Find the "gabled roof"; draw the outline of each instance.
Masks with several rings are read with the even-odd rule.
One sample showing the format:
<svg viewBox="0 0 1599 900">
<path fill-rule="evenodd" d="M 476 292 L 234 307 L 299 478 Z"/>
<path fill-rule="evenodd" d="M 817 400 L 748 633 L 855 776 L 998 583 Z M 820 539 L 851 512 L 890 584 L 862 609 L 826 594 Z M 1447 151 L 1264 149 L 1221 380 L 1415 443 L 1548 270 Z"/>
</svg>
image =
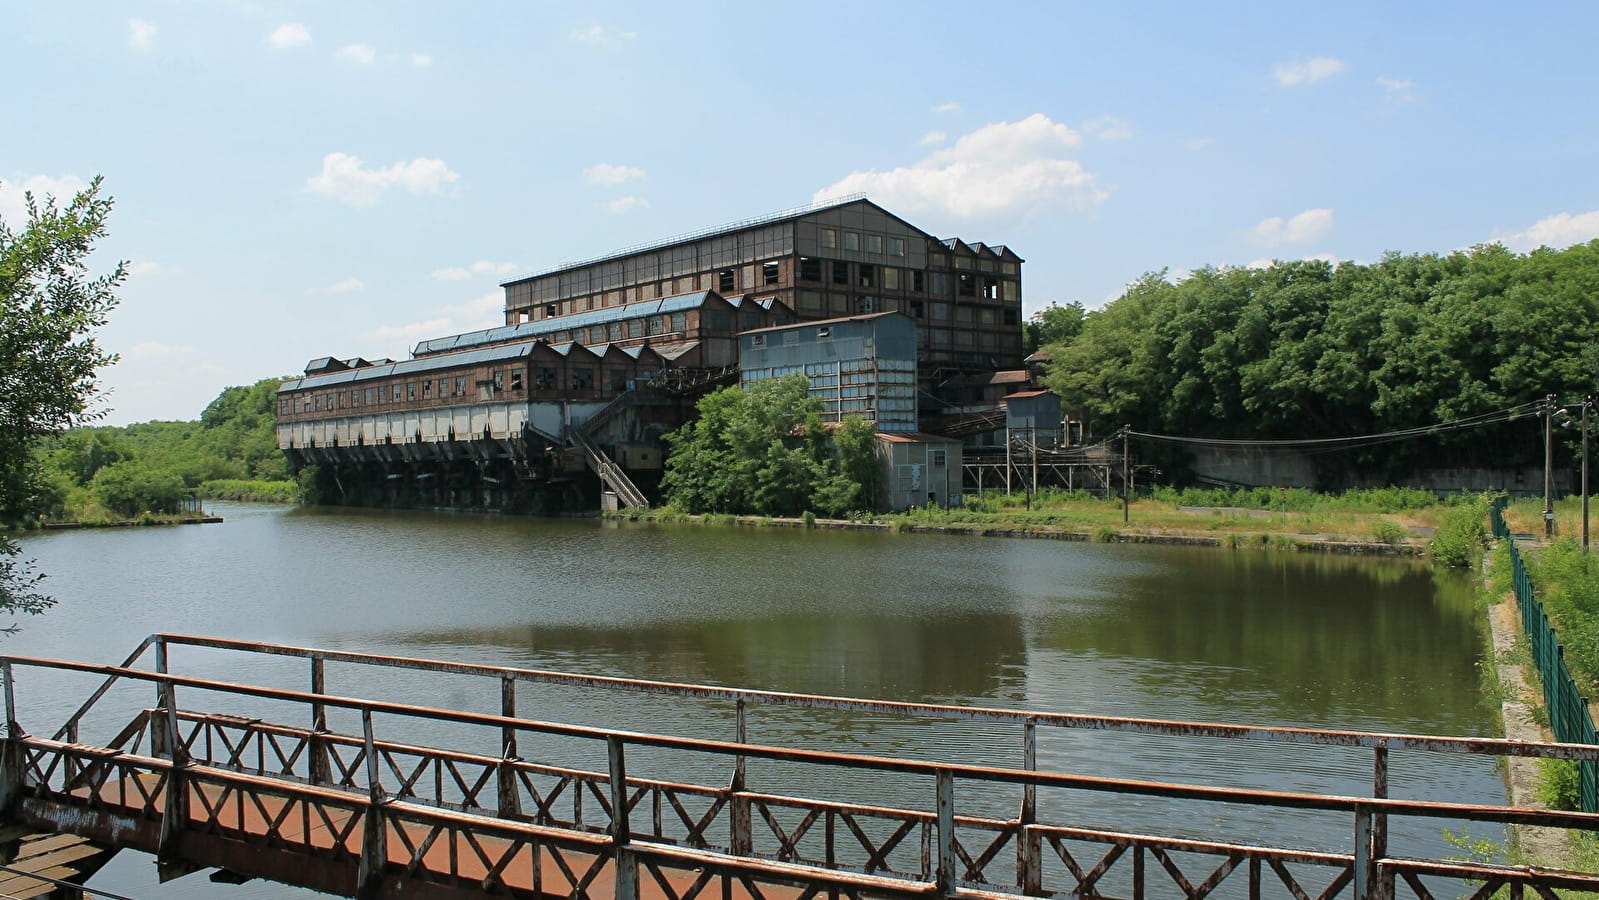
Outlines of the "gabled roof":
<svg viewBox="0 0 1599 900">
<path fill-rule="evenodd" d="M 622 321 L 644 316 L 677 312 L 700 307 L 712 299 L 723 299 L 715 291 L 698 291 L 534 321 L 502 326 L 422 341 L 416 345 L 413 354 L 418 356 L 471 347 L 537 337 L 563 331 Z"/>
<path fill-rule="evenodd" d="M 279 388 L 279 392 L 331 386 L 385 378 L 396 375 L 414 374 L 527 357 L 538 343 L 527 341 L 521 343 L 474 349 L 456 353 L 445 353 L 409 360 L 340 371 L 285 381 Z"/>
</svg>

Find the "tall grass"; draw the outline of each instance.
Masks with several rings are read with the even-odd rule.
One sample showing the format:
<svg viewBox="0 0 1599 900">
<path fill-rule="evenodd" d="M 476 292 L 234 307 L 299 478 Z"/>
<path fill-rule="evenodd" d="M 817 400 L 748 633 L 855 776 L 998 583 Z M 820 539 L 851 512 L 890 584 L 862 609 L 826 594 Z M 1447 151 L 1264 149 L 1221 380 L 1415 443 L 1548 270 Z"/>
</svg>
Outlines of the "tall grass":
<svg viewBox="0 0 1599 900">
<path fill-rule="evenodd" d="M 1438 563 L 1453 567 L 1476 567 L 1487 544 L 1486 538 L 1487 516 L 1494 497 L 1488 493 L 1462 496 L 1446 514 L 1442 525 L 1435 532 L 1428 546 L 1428 552 Z"/>
<path fill-rule="evenodd" d="M 1156 487 L 1151 494 L 1154 499 L 1179 506 L 1234 507 L 1285 512 L 1322 512 L 1393 513 L 1422 509 L 1439 505 L 1442 501 L 1432 492 L 1413 488 L 1391 487 L 1372 489 L 1354 489 L 1337 494 L 1324 494 L 1298 488 L 1244 487 L 1232 488 L 1186 488 Z"/>
<path fill-rule="evenodd" d="M 209 499 L 270 503 L 297 503 L 300 498 L 300 487 L 296 481 L 274 481 L 231 479 L 218 479 L 202 482 L 198 489 L 200 496 Z"/>
</svg>

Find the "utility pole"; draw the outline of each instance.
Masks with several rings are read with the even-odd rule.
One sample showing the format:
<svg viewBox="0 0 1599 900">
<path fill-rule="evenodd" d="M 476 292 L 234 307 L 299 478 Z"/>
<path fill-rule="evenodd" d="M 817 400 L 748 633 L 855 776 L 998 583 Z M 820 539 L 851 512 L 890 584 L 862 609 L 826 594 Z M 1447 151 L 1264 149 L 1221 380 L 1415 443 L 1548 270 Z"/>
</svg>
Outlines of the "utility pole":
<svg viewBox="0 0 1599 900">
<path fill-rule="evenodd" d="M 1122 432 L 1122 458 L 1124 524 L 1129 523 L 1130 511 L 1130 481 L 1128 447 L 1128 438 L 1130 426 L 1124 425 Z"/>
<path fill-rule="evenodd" d="M 1582 544 L 1585 552 L 1589 551 L 1589 422 L 1590 412 L 1594 405 L 1594 396 L 1590 394 L 1585 396 L 1583 401 L 1582 416 L 1581 511 L 1582 519 L 1581 534 Z"/>
<path fill-rule="evenodd" d="M 1555 394 L 1546 394 L 1545 415 L 1546 422 L 1545 429 L 1544 504 L 1544 532 L 1546 538 L 1552 537 L 1554 523 L 1552 473 L 1553 454 L 1552 433 L 1552 420 L 1555 408 Z"/>
</svg>

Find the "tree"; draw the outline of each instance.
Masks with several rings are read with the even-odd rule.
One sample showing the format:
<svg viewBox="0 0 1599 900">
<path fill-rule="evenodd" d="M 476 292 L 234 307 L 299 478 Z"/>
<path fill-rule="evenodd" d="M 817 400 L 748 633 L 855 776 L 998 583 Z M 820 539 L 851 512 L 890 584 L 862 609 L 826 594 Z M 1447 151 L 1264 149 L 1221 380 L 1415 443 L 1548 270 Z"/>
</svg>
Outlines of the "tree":
<svg viewBox="0 0 1599 900">
<path fill-rule="evenodd" d="M 126 265 L 120 262 L 107 274 L 91 277 L 86 263 L 96 239 L 103 237 L 113 200 L 100 196 L 100 177 L 62 208 L 50 197 L 41 204 L 26 194 L 27 222 L 18 230 L 0 217 L 0 401 L 0 525 L 15 526 L 31 520 L 38 512 L 42 491 L 39 461 L 33 451 L 40 438 L 99 417 L 93 410 L 97 371 L 117 359 L 97 345 L 93 334 L 117 303 L 115 290 L 126 278 Z M 0 535 L 0 610 L 38 613 L 53 602 L 36 589 L 43 576 L 16 558 L 20 550 L 13 540 Z"/>
<path fill-rule="evenodd" d="M 1082 303 L 1078 301 L 1071 301 L 1064 305 L 1052 303 L 1034 313 L 1026 323 L 1024 337 L 1025 349 L 1030 353 L 1048 345 L 1069 342 L 1081 333 L 1087 313 Z"/>
<path fill-rule="evenodd" d="M 809 395 L 807 379 L 799 376 L 758 381 L 747 388 L 729 387 L 708 395 L 698 403 L 698 418 L 666 436 L 672 448 L 661 486 L 673 505 L 690 513 L 797 515 L 807 510 L 834 516 L 872 502 L 860 480 L 862 448 L 870 455 L 871 424 L 857 421 L 844 423 L 837 455 L 820 418 L 820 402 Z"/>
</svg>

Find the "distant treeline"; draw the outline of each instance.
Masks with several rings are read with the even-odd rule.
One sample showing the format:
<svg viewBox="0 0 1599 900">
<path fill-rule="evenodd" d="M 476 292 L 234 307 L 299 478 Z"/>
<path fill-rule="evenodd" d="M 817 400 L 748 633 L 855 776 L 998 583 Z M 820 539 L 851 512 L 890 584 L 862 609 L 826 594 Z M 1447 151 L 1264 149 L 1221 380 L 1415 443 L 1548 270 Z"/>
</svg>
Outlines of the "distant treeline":
<svg viewBox="0 0 1599 900">
<path fill-rule="evenodd" d="M 1254 440 L 1299 439 L 1382 433 L 1479 415 L 1556 395 L 1566 403 L 1594 390 L 1599 371 L 1599 240 L 1564 250 L 1516 254 L 1495 243 L 1444 256 L 1390 254 L 1373 264 L 1294 261 L 1258 268 L 1204 268 L 1173 284 L 1163 272 L 1148 274 L 1102 310 L 1085 313 L 1078 330 L 1043 348 L 1052 359 L 1047 382 L 1068 409 L 1085 417 L 1091 434 L 1105 436 L 1120 427 L 1172 435 Z M 1493 466 L 1542 463 L 1542 430 L 1532 418 L 1339 455 L 1331 464 L 1358 470 L 1401 471 L 1414 464 Z"/>
<path fill-rule="evenodd" d="M 292 502 L 299 495 L 286 461 L 277 447 L 274 432 L 275 394 L 281 379 L 268 378 L 249 386 L 227 387 L 202 413 L 198 421 L 155 421 L 121 427 L 75 428 L 45 441 L 39 449 L 42 473 L 34 506 L 40 520 L 93 522 L 179 512 L 188 497 Z"/>
</svg>

